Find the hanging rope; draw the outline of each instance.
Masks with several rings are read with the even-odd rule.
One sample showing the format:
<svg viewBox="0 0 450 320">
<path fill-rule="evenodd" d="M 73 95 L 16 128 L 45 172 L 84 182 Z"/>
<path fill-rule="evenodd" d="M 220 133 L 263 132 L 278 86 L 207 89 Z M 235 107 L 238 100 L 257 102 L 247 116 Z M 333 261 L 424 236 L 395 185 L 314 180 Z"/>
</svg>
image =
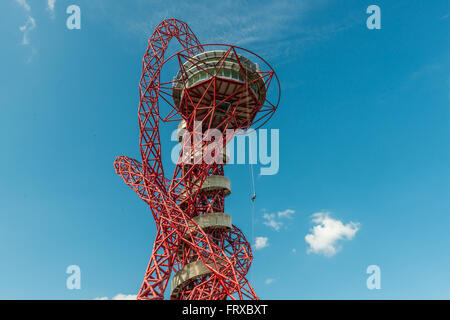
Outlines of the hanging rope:
<svg viewBox="0 0 450 320">
<path fill-rule="evenodd" d="M 252 207 L 251 212 L 252 225 L 251 234 L 251 241 L 253 247 L 254 245 L 254 225 L 255 207 L 254 202 L 256 198 L 256 194 L 253 169 L 253 165 L 251 162 L 249 168 L 250 170 L 251 190 L 251 195 L 252 193 L 251 200 L 251 205 Z"/>
<path fill-rule="evenodd" d="M 256 197 L 256 193 L 254 179 L 253 168 L 253 164 L 250 163 L 250 169 L 251 185 L 251 191 L 252 195 L 251 200 L 253 204 Z"/>
<path fill-rule="evenodd" d="M 250 171 L 250 175 L 251 185 L 250 183 L 252 197 L 251 195 L 251 247 L 254 248 L 255 242 L 254 235 L 255 215 L 255 206 L 254 202 L 256 198 L 256 193 L 254 180 L 253 165 L 251 162 L 249 167 Z M 253 273 L 249 271 L 249 276 L 251 281 L 253 281 Z"/>
</svg>

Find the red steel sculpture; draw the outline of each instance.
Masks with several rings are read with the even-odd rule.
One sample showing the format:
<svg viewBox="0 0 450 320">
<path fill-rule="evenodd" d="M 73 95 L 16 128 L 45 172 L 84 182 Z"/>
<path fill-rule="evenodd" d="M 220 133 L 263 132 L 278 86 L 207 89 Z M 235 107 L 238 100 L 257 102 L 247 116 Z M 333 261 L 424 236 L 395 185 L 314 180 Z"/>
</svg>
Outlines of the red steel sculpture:
<svg viewBox="0 0 450 320">
<path fill-rule="evenodd" d="M 150 38 L 144 58 L 139 88 L 140 97 L 138 114 L 140 134 L 140 149 L 142 162 L 123 156 L 118 157 L 114 163 L 115 171 L 149 206 L 158 228 L 150 260 L 137 299 L 163 299 L 165 290 L 169 283 L 171 272 L 175 272 L 170 282 L 170 299 L 258 299 L 246 276 L 253 258 L 250 245 L 239 228 L 232 224 L 230 215 L 226 214 L 224 198 L 231 193 L 231 182 L 224 175 L 224 166 L 228 160 L 225 147 L 237 131 L 247 129 L 256 124 L 262 125 L 270 118 L 278 106 L 280 88 L 278 79 L 272 69 L 263 59 L 247 50 L 232 45 L 214 44 L 201 44 L 186 23 L 175 19 L 161 21 Z M 181 151 L 171 180 L 165 178 L 161 156 L 160 120 L 164 122 L 179 121 L 177 132 Z M 184 49 L 165 59 L 164 55 L 170 41 L 174 36 Z M 162 67 L 171 62 L 177 66 L 178 72 L 174 78 L 164 81 Z M 268 101 L 269 89 L 272 81 L 276 98 L 275 104 Z M 163 116 L 160 112 L 159 103 L 167 105 L 168 113 Z M 246 55 L 258 60 L 260 64 L 252 62 Z"/>
</svg>

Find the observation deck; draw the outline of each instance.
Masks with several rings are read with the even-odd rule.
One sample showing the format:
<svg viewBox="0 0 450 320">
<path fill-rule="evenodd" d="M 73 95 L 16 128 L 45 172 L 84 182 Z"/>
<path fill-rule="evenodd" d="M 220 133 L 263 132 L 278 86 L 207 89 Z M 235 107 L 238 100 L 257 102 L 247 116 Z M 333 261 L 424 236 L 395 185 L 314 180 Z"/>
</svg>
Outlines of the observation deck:
<svg viewBox="0 0 450 320">
<path fill-rule="evenodd" d="M 209 128 L 221 129 L 226 122 L 228 129 L 245 129 L 249 127 L 265 100 L 267 88 L 260 67 L 244 56 L 230 51 L 220 50 L 213 50 L 204 52 L 192 57 L 182 65 L 181 69 L 174 78 L 172 95 L 175 105 L 180 113 L 187 117 L 196 109 L 195 120 L 210 124 Z"/>
</svg>

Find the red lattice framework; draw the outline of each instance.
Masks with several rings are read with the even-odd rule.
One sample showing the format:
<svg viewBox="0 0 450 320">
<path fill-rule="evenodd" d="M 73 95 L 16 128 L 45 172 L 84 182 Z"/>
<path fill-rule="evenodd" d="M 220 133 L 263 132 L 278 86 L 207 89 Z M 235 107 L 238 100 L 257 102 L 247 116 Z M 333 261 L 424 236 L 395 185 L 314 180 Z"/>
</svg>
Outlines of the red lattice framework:
<svg viewBox="0 0 450 320">
<path fill-rule="evenodd" d="M 237 110 L 221 111 L 221 122 L 213 121 L 219 105 L 224 102 L 239 103 L 244 91 L 256 81 L 263 81 L 267 89 L 275 78 L 279 89 L 279 83 L 274 72 L 262 58 L 244 49 L 229 45 L 201 44 L 186 23 L 175 19 L 161 21 L 150 38 L 144 58 L 139 90 L 140 96 L 138 113 L 140 133 L 140 149 L 142 162 L 123 156 L 118 157 L 114 163 L 116 172 L 149 206 L 158 228 L 150 260 L 137 299 L 163 299 L 172 271 L 177 273 L 190 263 L 199 262 L 209 271 L 184 283 L 176 295 L 172 295 L 171 299 L 258 299 L 246 277 L 253 258 L 250 245 L 239 228 L 233 225 L 227 229 L 204 230 L 192 218 L 216 212 L 225 212 L 224 190 L 203 191 L 199 187 L 209 175 L 223 176 L 224 172 L 221 153 L 214 154 L 216 160 L 213 164 L 204 162 L 188 164 L 182 162 L 183 154 L 182 150 L 171 181 L 165 177 L 161 157 L 160 122 L 186 120 L 186 133 L 193 134 L 206 129 L 217 128 L 222 132 L 230 128 L 246 129 L 255 124 L 262 125 L 271 117 L 279 102 L 279 94 L 276 103 L 270 103 L 266 95 L 249 103 L 252 111 L 243 121 Z M 176 59 L 182 72 L 187 60 L 201 68 L 201 61 L 196 61 L 195 56 L 205 51 L 206 46 L 225 48 L 217 72 L 230 54 L 239 57 L 238 51 L 250 54 L 260 59 L 267 69 L 257 71 L 258 78 L 249 80 L 245 77 L 245 70 L 237 58 L 245 83 L 229 81 L 234 89 L 224 88 L 225 82 L 217 81 L 217 75 L 205 70 L 211 76 L 195 89 L 184 91 L 183 97 L 177 105 L 172 98 L 174 90 L 187 90 L 186 82 L 181 71 L 181 79 L 161 82 L 161 69 L 170 59 Z M 174 36 L 184 48 L 166 60 L 164 55 L 170 41 Z M 160 100 L 171 107 L 166 117 L 160 114 L 159 104 Z M 227 134 L 220 145 L 224 147 L 233 136 Z M 201 128 L 193 126 L 200 116 L 202 121 Z M 211 141 L 201 141 L 201 148 L 206 148 Z M 182 84 L 179 89 L 174 88 L 175 80 Z M 225 97 L 221 92 L 229 92 Z"/>
</svg>

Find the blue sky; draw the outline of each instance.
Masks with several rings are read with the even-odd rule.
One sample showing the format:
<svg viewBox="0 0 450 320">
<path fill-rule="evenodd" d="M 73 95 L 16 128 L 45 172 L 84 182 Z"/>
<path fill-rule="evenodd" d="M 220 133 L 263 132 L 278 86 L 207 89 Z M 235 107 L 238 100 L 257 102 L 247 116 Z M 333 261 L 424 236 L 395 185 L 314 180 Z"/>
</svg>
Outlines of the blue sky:
<svg viewBox="0 0 450 320">
<path fill-rule="evenodd" d="M 263 56 L 276 70 L 282 86 L 282 100 L 279 108 L 265 128 L 280 130 L 280 170 L 276 176 L 257 176 L 254 235 L 267 238 L 267 246 L 254 252 L 254 261 L 249 277 L 258 295 L 264 299 L 375 299 L 450 298 L 450 152 L 449 1 L 291 1 L 232 1 L 187 3 L 171 1 L 49 1 L 25 1 L 7 0 L 0 3 L 1 19 L 0 90 L 0 299 L 87 299 L 137 293 L 147 266 L 155 234 L 155 225 L 147 207 L 115 174 L 112 161 L 120 154 L 138 158 L 138 129 L 137 125 L 138 81 L 147 39 L 157 24 L 165 18 L 175 17 L 187 22 L 202 43 L 221 42 L 240 45 Z M 249 169 L 247 165 L 230 165 L 224 169 L 232 182 L 232 195 L 227 199 L 226 210 L 249 239 L 252 231 Z M 81 267 L 81 290 L 67 290 L 65 268 L 74 264 Z M 72 3 L 81 7 L 81 30 L 67 30 L 66 9 Z M 381 7 L 381 30 L 368 30 L 366 9 L 371 3 Z M 381 268 L 381 290 L 368 290 L 366 268 L 375 264 Z M 308 234 L 332 246 L 338 252 L 326 255 L 323 250 L 312 250 L 305 238 Z M 324 228 L 328 238 L 315 233 L 315 225 Z M 280 226 L 278 231 L 264 223 L 270 221 Z M 174 142 L 166 141 L 167 148 L 162 151 L 169 153 Z M 333 242 L 333 234 L 347 239 Z M 174 44 L 169 48 L 173 52 L 180 47 Z"/>
</svg>

